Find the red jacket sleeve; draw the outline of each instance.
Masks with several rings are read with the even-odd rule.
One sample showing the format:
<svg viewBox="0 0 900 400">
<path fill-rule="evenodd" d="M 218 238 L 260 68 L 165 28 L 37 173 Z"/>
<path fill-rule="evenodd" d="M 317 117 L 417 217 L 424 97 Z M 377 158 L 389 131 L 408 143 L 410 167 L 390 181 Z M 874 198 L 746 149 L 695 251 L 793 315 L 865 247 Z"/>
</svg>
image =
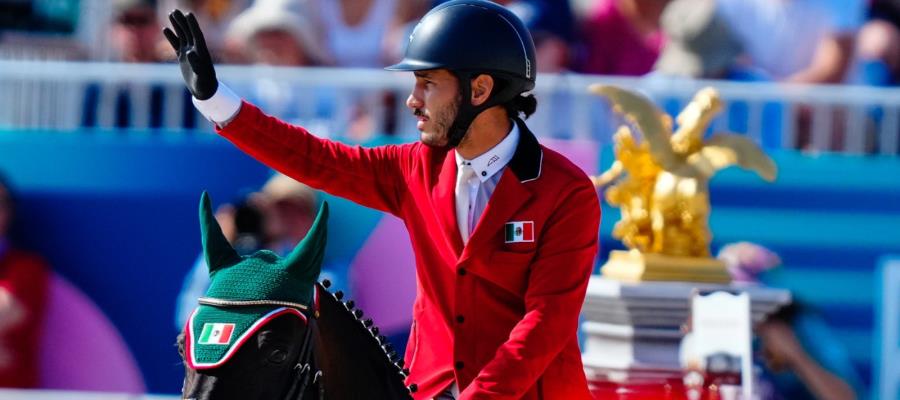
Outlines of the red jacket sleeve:
<svg viewBox="0 0 900 400">
<path fill-rule="evenodd" d="M 365 206 L 398 215 L 407 186 L 405 176 L 411 168 L 414 152 L 418 150 L 419 143 L 368 148 L 347 145 L 314 136 L 302 127 L 291 125 L 265 114 L 252 104 L 244 102 L 237 116 L 223 128 L 217 127 L 217 132 L 232 142 L 243 151 L 268 166 L 310 186 L 353 201 Z"/>
<path fill-rule="evenodd" d="M 600 209 L 596 193 L 590 183 L 585 183 L 574 190 L 557 205 L 555 213 L 548 219 L 547 226 L 541 236 L 542 243 L 532 264 L 525 296 L 526 311 L 524 317 L 512 330 L 507 341 L 497 350 L 494 356 L 460 395 L 459 400 L 500 399 L 519 399 L 531 388 L 553 360 L 557 357 L 569 339 L 577 334 L 578 321 L 597 250 Z"/>
</svg>

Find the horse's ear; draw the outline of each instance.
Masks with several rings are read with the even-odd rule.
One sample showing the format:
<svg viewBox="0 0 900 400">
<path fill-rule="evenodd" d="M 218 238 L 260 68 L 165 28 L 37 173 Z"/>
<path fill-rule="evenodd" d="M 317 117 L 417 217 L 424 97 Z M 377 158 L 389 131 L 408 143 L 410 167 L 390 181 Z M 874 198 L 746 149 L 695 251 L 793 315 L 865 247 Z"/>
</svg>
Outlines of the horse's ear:
<svg viewBox="0 0 900 400">
<path fill-rule="evenodd" d="M 320 272 L 323 259 L 327 236 L 327 222 L 329 213 L 328 202 L 323 202 L 314 221 L 305 237 L 284 260 L 287 269 L 292 272 L 307 280 L 316 281 Z"/>
<path fill-rule="evenodd" d="M 199 213 L 202 245 L 210 274 L 223 266 L 231 264 L 240 259 L 240 257 L 225 237 L 220 226 L 214 216 L 209 195 L 205 190 L 201 197 Z"/>
</svg>

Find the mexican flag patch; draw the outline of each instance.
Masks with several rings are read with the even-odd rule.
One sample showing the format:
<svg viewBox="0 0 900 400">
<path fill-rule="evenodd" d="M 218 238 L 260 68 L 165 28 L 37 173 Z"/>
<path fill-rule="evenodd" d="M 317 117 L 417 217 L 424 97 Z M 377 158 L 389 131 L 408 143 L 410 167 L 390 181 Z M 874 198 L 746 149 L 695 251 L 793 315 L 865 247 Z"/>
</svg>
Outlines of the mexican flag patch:
<svg viewBox="0 0 900 400">
<path fill-rule="evenodd" d="M 228 345 L 230 342 L 236 324 L 230 323 L 205 323 L 197 344 L 218 345 Z"/>
<path fill-rule="evenodd" d="M 505 243 L 509 243 L 534 242 L 534 225 L 533 221 L 513 221 L 505 224 Z"/>
</svg>

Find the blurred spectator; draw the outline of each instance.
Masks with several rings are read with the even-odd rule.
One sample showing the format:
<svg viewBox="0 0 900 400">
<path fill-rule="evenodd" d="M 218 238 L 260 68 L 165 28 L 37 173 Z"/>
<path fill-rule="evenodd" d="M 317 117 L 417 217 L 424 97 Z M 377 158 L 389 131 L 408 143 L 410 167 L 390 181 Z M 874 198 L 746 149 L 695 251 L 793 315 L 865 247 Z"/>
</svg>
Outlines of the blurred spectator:
<svg viewBox="0 0 900 400">
<path fill-rule="evenodd" d="M 329 58 L 321 44 L 322 40 L 315 23 L 310 17 L 309 4 L 300 0 L 257 0 L 253 5 L 236 16 L 229 26 L 226 33 L 227 41 L 234 44 L 236 49 L 241 52 L 243 61 L 253 64 L 260 64 L 280 66 L 314 66 L 326 64 Z"/>
<path fill-rule="evenodd" d="M 862 387 L 861 380 L 853 367 L 848 354 L 818 313 L 794 299 L 794 303 L 783 308 L 758 325 L 755 330 L 760 341 L 763 364 L 762 382 L 757 390 L 761 399 L 804 400 L 808 399 L 831 400 L 848 400 L 856 398 Z M 745 241 L 724 246 L 716 256 L 726 264 L 734 282 L 740 285 L 759 285 L 760 275 L 780 265 L 781 261 L 777 254 L 761 246 Z"/>
<path fill-rule="evenodd" d="M 110 28 L 110 37 L 113 48 L 119 61 L 133 63 L 153 63 L 162 61 L 165 57 L 161 45 L 161 26 L 157 15 L 156 0 L 112 0 L 113 18 Z"/>
<path fill-rule="evenodd" d="M 758 81 L 765 80 L 764 74 L 741 62 L 743 48 L 741 43 L 725 20 L 717 13 L 715 0 L 673 0 L 666 8 L 661 17 L 661 25 L 667 41 L 654 67 L 655 72 L 664 76 L 700 79 L 716 79 L 746 81 Z"/>
<path fill-rule="evenodd" d="M 249 254 L 259 249 L 260 240 L 264 240 L 262 248 L 269 249 L 282 256 L 288 254 L 305 236 L 313 222 L 318 210 L 315 190 L 282 174 L 277 174 L 268 180 L 259 193 L 254 193 L 235 206 L 224 205 L 217 210 L 216 217 L 220 224 L 226 237 L 240 254 Z M 208 270 L 202 253 L 186 278 L 183 288 L 179 296 L 176 314 L 176 327 L 180 330 L 197 304 L 196 300 L 206 292 L 209 284 Z M 347 265 L 342 264 L 326 263 L 323 267 L 320 279 L 329 279 L 333 284 L 333 288 L 349 294 Z"/>
<path fill-rule="evenodd" d="M 322 25 L 325 46 L 335 66 L 358 68 L 380 68 L 396 61 L 401 57 L 414 23 L 424 14 L 427 0 L 316 0 L 317 15 Z M 396 130 L 398 116 L 402 110 L 402 99 L 392 92 L 361 94 L 346 90 L 339 92 L 337 108 L 344 113 L 338 120 L 347 121 L 346 126 L 333 128 L 331 133 L 339 132 L 351 141 L 360 142 L 368 140 L 376 133 L 393 134 Z"/>
<path fill-rule="evenodd" d="M 315 24 L 311 17 L 308 2 L 295 0 L 257 0 L 252 6 L 237 16 L 228 28 L 227 39 L 242 62 L 260 65 L 285 66 L 318 66 L 329 62 L 329 56 L 323 47 L 320 32 L 315 29 Z M 271 113 L 288 122 L 304 125 L 318 134 L 327 136 L 331 132 L 332 116 L 339 112 L 334 100 L 335 94 L 333 89 L 329 91 L 307 87 L 299 88 L 266 76 L 261 76 L 246 87 L 238 88 L 248 100 L 264 107 Z"/>
<path fill-rule="evenodd" d="M 39 256 L 13 248 L 7 236 L 14 216 L 15 206 L 11 185 L 0 175 L 0 387 L 35 388 L 39 383 L 39 343 L 46 303 L 49 270 L 45 263 Z"/>
<path fill-rule="evenodd" d="M 378 68 L 388 64 L 390 55 L 396 53 L 391 49 L 399 47 L 397 43 L 389 39 L 406 41 L 406 37 L 400 37 L 388 35 L 421 16 L 418 12 L 424 9 L 418 4 L 423 0 L 316 0 L 315 4 L 318 18 L 322 25 L 325 46 L 332 58 L 334 65 L 344 67 Z"/>
<path fill-rule="evenodd" d="M 227 40 L 226 33 L 235 17 L 247 8 L 251 6 L 252 0 L 161 0 L 161 6 L 158 10 L 166 14 L 172 10 L 177 9 L 186 10 L 194 14 L 203 30 L 204 37 L 211 55 L 214 59 L 222 59 L 228 63 L 232 60 L 231 56 L 239 51 L 231 47 L 235 45 Z M 174 59 L 175 55 L 173 51 L 168 58 Z M 296 0 L 303 2 L 308 0 Z"/>
<path fill-rule="evenodd" d="M 862 22 L 863 5 L 861 0 L 718 0 L 721 13 L 735 31 L 743 44 L 753 66 L 762 70 L 777 81 L 801 83 L 839 83 L 844 81 L 853 50 L 854 35 Z"/>
<path fill-rule="evenodd" d="M 762 246 L 748 242 L 738 242 L 723 246 L 717 254 L 717 258 L 725 263 L 733 282 L 738 284 L 754 285 L 760 283 L 760 275 L 774 268 L 779 266 L 782 262 L 779 256 L 770 250 Z"/>
<path fill-rule="evenodd" d="M 664 44 L 664 36 L 660 29 L 660 17 L 669 0 L 597 0 L 594 9 L 582 25 L 582 37 L 585 52 L 577 71 L 592 74 L 640 76 L 650 72 Z"/>
<path fill-rule="evenodd" d="M 266 247 L 281 255 L 286 255 L 304 238 L 316 216 L 317 211 L 315 190 L 285 175 L 278 173 L 268 180 L 259 193 L 253 196 L 253 200 L 262 212 L 263 218 L 263 226 L 267 241 Z"/>
<path fill-rule="evenodd" d="M 81 125 L 86 128 L 111 127 L 120 129 L 133 128 L 147 128 L 156 129 L 164 127 L 167 103 L 166 97 L 174 95 L 182 97 L 182 119 L 177 125 L 190 130 L 196 126 L 196 114 L 193 109 L 189 92 L 181 89 L 167 93 L 165 86 L 159 83 L 125 82 L 112 84 L 91 83 L 86 87 L 83 102 Z M 156 0 L 113 0 L 113 18 L 109 32 L 112 46 L 118 61 L 130 63 L 152 63 L 161 62 L 168 58 L 164 54 L 173 54 L 170 48 L 160 46 L 162 42 L 161 27 L 157 12 Z"/>
<path fill-rule="evenodd" d="M 791 400 L 851 400 L 861 397 L 862 383 L 853 367 L 848 353 L 820 315 L 801 303 L 795 301 L 769 317 L 767 321 L 758 325 L 756 329 L 760 341 L 762 357 L 765 364 L 762 379 L 769 385 L 760 385 L 760 393 L 770 392 L 769 398 Z"/>
<path fill-rule="evenodd" d="M 874 0 L 870 9 L 869 20 L 859 32 L 857 47 L 859 83 L 877 86 L 890 86 L 900 84 L 900 0 Z"/>
<path fill-rule="evenodd" d="M 721 13 L 730 23 L 743 44 L 751 65 L 763 71 L 774 80 L 781 82 L 819 84 L 837 84 L 845 81 L 851 62 L 856 31 L 861 26 L 864 8 L 863 0 L 718 0 Z M 815 151 L 839 150 L 843 148 L 849 134 L 861 135 L 867 133 L 862 131 L 846 132 L 847 109 L 842 106 L 828 110 L 800 104 L 795 110 L 795 147 L 801 149 Z M 829 129 L 831 134 L 827 136 L 815 135 L 813 130 Z"/>
<path fill-rule="evenodd" d="M 280 255 L 284 256 L 294 249 L 299 242 L 304 238 L 315 219 L 318 211 L 317 192 L 308 186 L 282 174 L 278 173 L 267 181 L 260 192 L 251 197 L 253 203 L 257 205 L 262 212 L 263 220 L 263 231 L 267 239 L 266 247 Z M 332 282 L 334 290 L 341 290 L 350 295 L 350 288 L 347 277 L 349 265 L 332 263 L 325 260 L 319 279 L 328 279 Z"/>
</svg>

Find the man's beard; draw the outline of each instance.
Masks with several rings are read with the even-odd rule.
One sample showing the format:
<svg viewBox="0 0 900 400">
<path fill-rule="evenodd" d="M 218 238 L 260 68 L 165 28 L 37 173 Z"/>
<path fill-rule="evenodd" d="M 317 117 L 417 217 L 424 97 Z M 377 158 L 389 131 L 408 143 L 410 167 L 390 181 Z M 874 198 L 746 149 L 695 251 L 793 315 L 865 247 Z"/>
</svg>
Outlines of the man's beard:
<svg viewBox="0 0 900 400">
<path fill-rule="evenodd" d="M 462 96 L 458 95 L 456 99 L 448 105 L 445 109 L 440 112 L 435 114 L 431 120 L 433 123 L 433 134 L 422 136 L 422 142 L 429 146 L 439 148 L 444 148 L 448 147 L 449 141 L 448 137 L 450 128 L 456 120 L 460 104 L 462 100 Z M 413 115 L 420 116 L 424 114 L 423 109 L 416 109 Z"/>
</svg>

